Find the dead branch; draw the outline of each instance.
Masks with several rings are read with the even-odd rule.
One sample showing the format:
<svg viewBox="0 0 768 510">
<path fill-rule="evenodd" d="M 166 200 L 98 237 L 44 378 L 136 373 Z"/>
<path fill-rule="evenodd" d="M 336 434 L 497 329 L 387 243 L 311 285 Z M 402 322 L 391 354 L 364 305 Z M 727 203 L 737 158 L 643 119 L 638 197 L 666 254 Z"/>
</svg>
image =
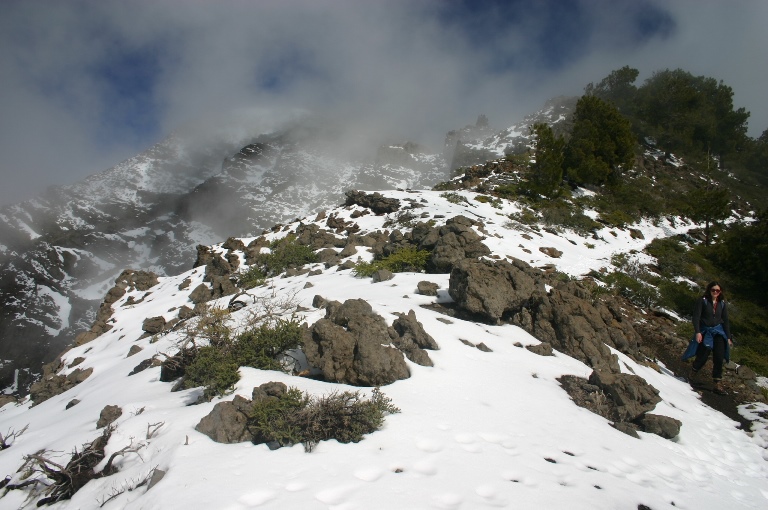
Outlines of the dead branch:
<svg viewBox="0 0 768 510">
<path fill-rule="evenodd" d="M 115 458 L 119 456 L 123 456 L 129 453 L 138 453 L 143 448 L 147 446 L 146 443 L 141 443 L 134 445 L 132 438 L 129 445 L 113 453 L 110 457 L 104 469 L 100 472 L 100 476 L 108 476 L 117 472 L 117 469 L 113 468 L 112 464 Z"/>
<path fill-rule="evenodd" d="M 0 433 L 0 450 L 4 450 L 12 446 L 14 440 L 22 435 L 27 429 L 29 425 L 27 423 L 22 429 L 18 431 L 14 431 L 11 429 L 4 435 Z"/>
<path fill-rule="evenodd" d="M 164 424 L 164 422 L 159 422 L 152 424 L 148 424 L 147 428 L 146 439 L 148 440 L 152 438 L 156 433 Z"/>
</svg>

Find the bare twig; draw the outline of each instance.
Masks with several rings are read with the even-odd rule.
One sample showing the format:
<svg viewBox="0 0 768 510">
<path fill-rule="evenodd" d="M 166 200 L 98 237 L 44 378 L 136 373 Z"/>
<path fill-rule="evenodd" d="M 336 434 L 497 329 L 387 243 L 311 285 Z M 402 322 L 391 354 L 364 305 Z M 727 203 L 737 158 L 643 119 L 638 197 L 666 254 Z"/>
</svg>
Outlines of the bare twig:
<svg viewBox="0 0 768 510">
<path fill-rule="evenodd" d="M 10 430 L 4 435 L 0 433 L 0 451 L 11 447 L 14 440 L 22 435 L 27 429 L 29 425 L 27 423 L 22 429 L 18 431 Z"/>
<path fill-rule="evenodd" d="M 146 438 L 147 440 L 151 439 L 164 424 L 164 422 L 160 422 L 152 424 L 148 424 L 147 429 Z"/>
</svg>

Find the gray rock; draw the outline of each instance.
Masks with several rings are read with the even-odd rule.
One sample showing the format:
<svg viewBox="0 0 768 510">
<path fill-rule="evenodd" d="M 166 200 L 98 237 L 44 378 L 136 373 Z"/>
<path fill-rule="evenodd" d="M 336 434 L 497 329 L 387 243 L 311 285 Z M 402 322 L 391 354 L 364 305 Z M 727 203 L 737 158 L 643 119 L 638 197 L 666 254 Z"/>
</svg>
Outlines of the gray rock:
<svg viewBox="0 0 768 510">
<path fill-rule="evenodd" d="M 195 304 L 202 303 L 209 301 L 212 297 L 211 291 L 205 283 L 201 283 L 189 294 L 189 298 L 191 302 Z"/>
<path fill-rule="evenodd" d="M 96 425 L 97 429 L 105 427 L 111 424 L 116 420 L 122 415 L 122 410 L 119 406 L 115 405 L 106 405 L 102 410 L 99 418 Z"/>
<path fill-rule="evenodd" d="M 367 302 L 358 298 L 342 303 L 334 302 L 329 303 L 326 309 L 326 316 L 305 330 L 304 349 L 309 364 L 318 369 L 326 380 L 360 386 L 382 386 L 410 376 L 402 351 L 393 347 L 389 330 L 383 318 L 375 313 Z"/>
<path fill-rule="evenodd" d="M 385 269 L 380 269 L 373 273 L 372 280 L 374 283 L 386 281 L 390 280 L 394 278 L 394 274 L 390 271 Z"/>
<path fill-rule="evenodd" d="M 163 332 L 166 326 L 166 319 L 162 316 L 153 317 L 147 318 L 143 321 L 142 326 L 142 330 L 147 333 L 151 335 Z"/>
<path fill-rule="evenodd" d="M 417 285 L 417 293 L 422 295 L 433 296 L 437 296 L 437 290 L 439 289 L 439 285 L 435 283 L 427 281 L 420 281 Z"/>
<path fill-rule="evenodd" d="M 642 431 L 656 434 L 666 439 L 672 439 L 679 435 L 682 424 L 680 421 L 670 417 L 648 413 L 645 413 L 639 421 L 640 426 Z"/>
<path fill-rule="evenodd" d="M 239 400 L 247 400 L 237 395 L 234 400 L 217 403 L 209 414 L 202 418 L 200 422 L 196 425 L 195 430 L 207 436 L 216 442 L 229 444 L 243 442 L 252 440 L 252 435 L 248 430 L 247 415 L 241 410 L 243 406 Z"/>
<path fill-rule="evenodd" d="M 543 342 L 536 345 L 532 345 L 526 346 L 526 349 L 532 352 L 541 356 L 554 356 L 554 351 L 551 345 L 547 342 Z"/>
</svg>

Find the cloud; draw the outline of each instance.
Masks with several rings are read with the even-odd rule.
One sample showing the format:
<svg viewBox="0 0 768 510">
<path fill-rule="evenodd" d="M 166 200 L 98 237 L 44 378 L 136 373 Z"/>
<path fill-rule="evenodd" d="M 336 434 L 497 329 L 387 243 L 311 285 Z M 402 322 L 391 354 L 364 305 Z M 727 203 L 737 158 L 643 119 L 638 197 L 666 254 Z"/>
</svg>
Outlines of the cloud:
<svg viewBox="0 0 768 510">
<path fill-rule="evenodd" d="M 753 137 L 768 126 L 768 112 L 761 96 L 766 71 L 759 65 L 767 37 L 759 22 L 768 18 L 764 1 L 743 1 L 737 9 L 725 2 L 682 0 L 671 1 L 476 1 L 403 0 L 362 2 L 350 0 L 218 1 L 73 1 L 5 1 L 0 33 L 0 175 L 4 184 L 0 204 L 21 200 L 41 191 L 45 185 L 70 183 L 108 167 L 144 149 L 183 123 L 199 123 L 233 110 L 305 108 L 332 116 L 374 136 L 398 136 L 438 145 L 446 132 L 472 122 L 483 112 L 497 128 L 509 125 L 540 107 L 550 96 L 581 93 L 585 85 L 626 64 L 637 68 L 647 77 L 655 70 L 680 67 L 695 74 L 716 77 L 734 88 L 736 105 L 750 110 Z"/>
</svg>

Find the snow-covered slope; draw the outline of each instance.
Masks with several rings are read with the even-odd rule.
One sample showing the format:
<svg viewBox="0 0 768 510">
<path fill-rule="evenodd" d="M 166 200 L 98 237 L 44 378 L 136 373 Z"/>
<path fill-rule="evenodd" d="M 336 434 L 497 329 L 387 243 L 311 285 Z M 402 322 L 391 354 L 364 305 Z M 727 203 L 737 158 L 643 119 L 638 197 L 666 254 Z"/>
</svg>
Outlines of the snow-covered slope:
<svg viewBox="0 0 768 510">
<path fill-rule="evenodd" d="M 197 244 L 210 245 L 231 236 L 254 234 L 265 228 L 342 203 L 345 191 L 354 187 L 373 189 L 432 186 L 448 176 L 443 158 L 407 143 L 376 152 L 376 147 L 369 148 L 367 158 L 349 156 L 340 134 L 311 119 L 296 120 L 287 127 L 262 126 L 264 130 L 232 138 L 173 135 L 143 153 L 74 185 L 52 189 L 44 196 L 0 210 L 0 376 L 0 388 L 23 391 L 40 372 L 41 363 L 52 358 L 92 324 L 101 298 L 124 268 L 138 268 L 173 275 L 192 266 Z"/>
<path fill-rule="evenodd" d="M 204 266 L 163 278 L 147 292 L 130 291 L 113 304 L 112 329 L 92 342 L 65 352 L 63 374 L 93 368 L 93 374 L 74 388 L 33 407 L 29 401 L 0 408 L 0 432 L 8 436 L 27 427 L 0 456 L 0 474 L 19 484 L 25 456 L 46 450 L 51 459 L 65 462 L 70 452 L 101 435 L 95 424 L 103 407 L 117 404 L 123 411 L 106 449 L 106 456 L 132 445 L 140 450 L 116 458 L 117 473 L 88 483 L 70 499 L 51 508 L 161 509 L 405 509 L 556 508 L 583 509 L 651 508 L 716 509 L 764 508 L 768 503 L 768 435 L 737 430 L 735 423 L 702 403 L 698 395 L 668 370 L 657 371 L 618 353 L 623 371 L 638 374 L 659 390 L 662 400 L 653 411 L 682 421 L 680 435 L 672 440 L 641 432 L 638 440 L 615 429 L 606 420 L 574 404 L 556 379 L 566 373 L 586 378 L 592 369 L 567 355 L 539 356 L 522 347 L 540 342 L 518 327 L 507 324 L 494 326 L 442 315 L 427 305 L 450 302 L 447 274 L 397 273 L 392 280 L 376 283 L 345 270 L 317 264 L 311 273 L 268 280 L 268 286 L 249 290 L 253 296 L 292 295 L 305 322 L 312 324 L 326 314 L 311 305 L 316 294 L 330 300 L 364 299 L 389 322 L 411 309 L 440 348 L 430 352 L 434 368 L 408 363 L 411 376 L 381 389 L 402 412 L 387 416 L 383 429 L 356 443 L 321 442 L 310 454 L 300 445 L 271 450 L 266 445 L 216 443 L 194 428 L 220 399 L 194 406 L 201 389 L 171 392 L 172 383 L 159 382 L 159 366 L 128 376 L 143 361 L 175 350 L 179 332 L 142 338 L 142 321 L 148 317 L 175 318 L 181 306 L 191 306 L 189 292 L 204 281 Z M 612 253 L 639 249 L 653 238 L 672 234 L 685 226 L 641 224 L 644 240 L 624 230 L 602 230 L 595 239 L 572 234 L 530 230 L 507 219 L 517 206 L 507 201 L 495 204 L 477 202 L 472 192 L 392 191 L 384 194 L 414 207 L 413 214 L 439 225 L 459 214 L 484 222 L 483 241 L 497 258 L 516 257 L 538 268 L 554 264 L 558 270 L 576 277 L 607 264 Z M 272 371 L 242 368 L 234 394 L 250 398 L 253 387 L 273 380 L 318 396 L 355 388 Z M 403 218 L 394 213 L 377 216 L 353 205 L 328 212 L 360 227 L 359 234 L 394 229 Z M 10 491 L 0 500 L 0 508 L 31 508 L 39 498 L 28 488 Z M 266 235 L 271 240 L 287 235 L 299 226 L 317 222 L 312 215 Z M 436 298 L 416 293 L 416 285 L 425 279 L 440 285 Z M 157 469 L 167 474 L 150 488 L 139 484 Z M 360 246 L 350 260 L 371 259 L 369 250 Z M 555 259 L 538 250 L 552 246 L 564 254 Z M 235 320 L 247 317 L 248 307 L 231 314 Z M 226 308 L 230 296 L 211 303 Z M 487 353 L 473 347 L 482 343 L 491 349 Z M 766 406 L 756 406 L 752 413 L 765 412 Z M 128 357 L 134 347 L 143 349 Z"/>
</svg>

